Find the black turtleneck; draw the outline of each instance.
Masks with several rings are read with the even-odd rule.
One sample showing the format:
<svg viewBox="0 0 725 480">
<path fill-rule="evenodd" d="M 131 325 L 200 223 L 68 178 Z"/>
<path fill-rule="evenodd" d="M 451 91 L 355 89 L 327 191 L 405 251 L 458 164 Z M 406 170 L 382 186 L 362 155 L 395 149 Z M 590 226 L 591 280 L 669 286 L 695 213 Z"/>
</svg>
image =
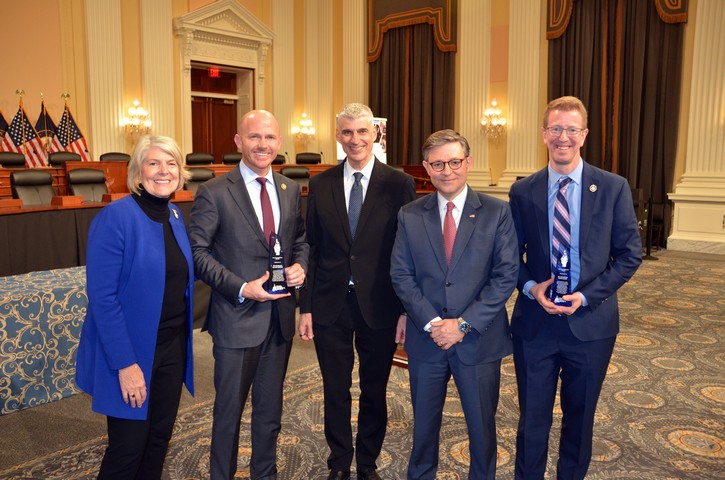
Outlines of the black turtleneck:
<svg viewBox="0 0 725 480">
<path fill-rule="evenodd" d="M 188 280 L 188 263 L 176 241 L 169 221 L 170 211 L 168 205 L 170 199 L 156 197 L 141 188 L 140 195 L 133 194 L 133 198 L 146 215 L 153 221 L 163 225 L 166 266 L 164 291 L 161 315 L 157 340 L 157 344 L 163 343 L 183 331 L 186 324 L 186 301 L 185 297 Z"/>
</svg>

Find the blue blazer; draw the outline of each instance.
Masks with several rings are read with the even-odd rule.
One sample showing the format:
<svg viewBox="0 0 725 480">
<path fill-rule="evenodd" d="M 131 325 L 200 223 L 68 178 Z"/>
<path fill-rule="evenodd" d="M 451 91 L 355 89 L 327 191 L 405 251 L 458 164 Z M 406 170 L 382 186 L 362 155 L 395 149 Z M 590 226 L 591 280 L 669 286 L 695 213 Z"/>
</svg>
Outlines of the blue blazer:
<svg viewBox="0 0 725 480">
<path fill-rule="evenodd" d="M 165 251 L 162 225 L 151 220 L 131 197 L 127 196 L 104 207 L 94 219 L 89 232 L 86 273 L 89 303 L 77 353 L 76 382 L 81 389 L 93 396 L 92 408 L 95 412 L 120 418 L 146 420 L 148 401 L 140 408 L 132 408 L 123 402 L 118 377 L 119 369 L 138 363 L 143 372 L 147 387 L 151 385 L 151 376 L 165 285 Z M 169 204 L 171 227 L 178 244 L 187 261 L 189 272 L 189 280 L 186 291 L 187 325 L 191 333 L 193 311 L 192 307 L 194 274 L 191 250 L 181 212 L 176 206 Z M 192 335 L 188 334 L 185 385 L 193 396 L 193 368 Z"/>
<path fill-rule="evenodd" d="M 430 194 L 403 207 L 398 216 L 398 229 L 391 259 L 391 274 L 393 285 L 408 314 L 405 349 L 409 356 L 425 362 L 447 362 L 446 355 L 457 353 L 462 363 L 469 365 L 480 364 L 500 359 L 512 352 L 509 324 L 505 305 L 516 285 L 518 266 L 515 230 L 509 207 L 505 202 L 469 189 L 454 244 L 450 267 L 446 263 L 441 222 L 436 193 Z M 465 336 L 462 342 L 445 351 L 439 348 L 422 328 L 437 315 L 443 318 L 463 318 L 473 326 L 473 331 Z"/>
<path fill-rule="evenodd" d="M 576 289 L 585 295 L 590 305 L 578 309 L 574 315 L 567 317 L 572 333 L 583 342 L 616 336 L 619 329 L 617 290 L 633 276 L 641 262 L 641 240 L 629 185 L 624 178 L 592 166 L 584 162 L 582 177 L 580 232 L 580 280 Z M 518 286 L 519 292 L 530 279 L 538 283 L 551 277 L 547 200 L 548 170 L 545 168 L 513 184 L 510 191 L 510 204 L 517 231 L 520 260 Z M 512 332 L 526 339 L 532 339 L 548 315 L 536 301 L 519 294 L 512 317 Z"/>
</svg>

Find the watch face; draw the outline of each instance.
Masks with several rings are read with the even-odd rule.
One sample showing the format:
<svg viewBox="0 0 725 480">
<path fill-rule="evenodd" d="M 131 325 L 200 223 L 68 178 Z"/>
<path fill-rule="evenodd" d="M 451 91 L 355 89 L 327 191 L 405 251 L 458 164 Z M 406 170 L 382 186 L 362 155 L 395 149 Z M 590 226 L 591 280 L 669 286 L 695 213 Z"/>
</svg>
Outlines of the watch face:
<svg viewBox="0 0 725 480">
<path fill-rule="evenodd" d="M 466 322 L 461 322 L 459 325 L 459 331 L 460 331 L 465 334 L 467 334 L 471 332 L 472 328 L 472 326 Z"/>
</svg>

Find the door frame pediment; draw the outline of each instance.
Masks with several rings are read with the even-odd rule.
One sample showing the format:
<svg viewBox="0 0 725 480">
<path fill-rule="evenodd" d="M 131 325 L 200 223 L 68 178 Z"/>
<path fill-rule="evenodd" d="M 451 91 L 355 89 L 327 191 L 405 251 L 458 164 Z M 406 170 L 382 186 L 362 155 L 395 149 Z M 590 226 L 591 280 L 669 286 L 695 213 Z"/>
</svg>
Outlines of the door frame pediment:
<svg viewBox="0 0 725 480">
<path fill-rule="evenodd" d="M 191 80 L 192 62 L 199 62 L 252 69 L 255 75 L 254 108 L 264 108 L 264 96 L 265 64 L 268 51 L 274 39 L 274 33 L 249 11 L 235 0 L 220 0 L 174 19 L 174 32 L 179 41 L 180 60 L 178 73 L 180 81 L 182 136 L 179 143 L 183 151 L 190 152 L 192 147 Z"/>
</svg>

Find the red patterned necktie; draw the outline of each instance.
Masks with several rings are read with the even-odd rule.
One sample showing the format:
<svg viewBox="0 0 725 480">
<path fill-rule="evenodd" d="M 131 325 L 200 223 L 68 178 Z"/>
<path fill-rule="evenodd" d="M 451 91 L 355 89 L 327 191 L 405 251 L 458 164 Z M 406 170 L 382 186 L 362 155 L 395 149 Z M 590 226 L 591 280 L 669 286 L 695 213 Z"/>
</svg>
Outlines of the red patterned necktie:
<svg viewBox="0 0 725 480">
<path fill-rule="evenodd" d="M 444 244 L 447 264 L 450 265 L 451 257 L 456 235 L 456 224 L 452 214 L 452 212 L 455 207 L 454 202 L 447 202 L 447 211 L 444 220 L 443 230 Z"/>
<path fill-rule="evenodd" d="M 258 177 L 256 180 L 260 183 L 261 187 L 260 198 L 263 220 L 263 228 L 265 240 L 269 242 L 271 234 L 275 232 L 275 226 L 273 213 L 269 195 L 266 188 L 266 183 L 267 179 L 263 177 Z"/>
</svg>

